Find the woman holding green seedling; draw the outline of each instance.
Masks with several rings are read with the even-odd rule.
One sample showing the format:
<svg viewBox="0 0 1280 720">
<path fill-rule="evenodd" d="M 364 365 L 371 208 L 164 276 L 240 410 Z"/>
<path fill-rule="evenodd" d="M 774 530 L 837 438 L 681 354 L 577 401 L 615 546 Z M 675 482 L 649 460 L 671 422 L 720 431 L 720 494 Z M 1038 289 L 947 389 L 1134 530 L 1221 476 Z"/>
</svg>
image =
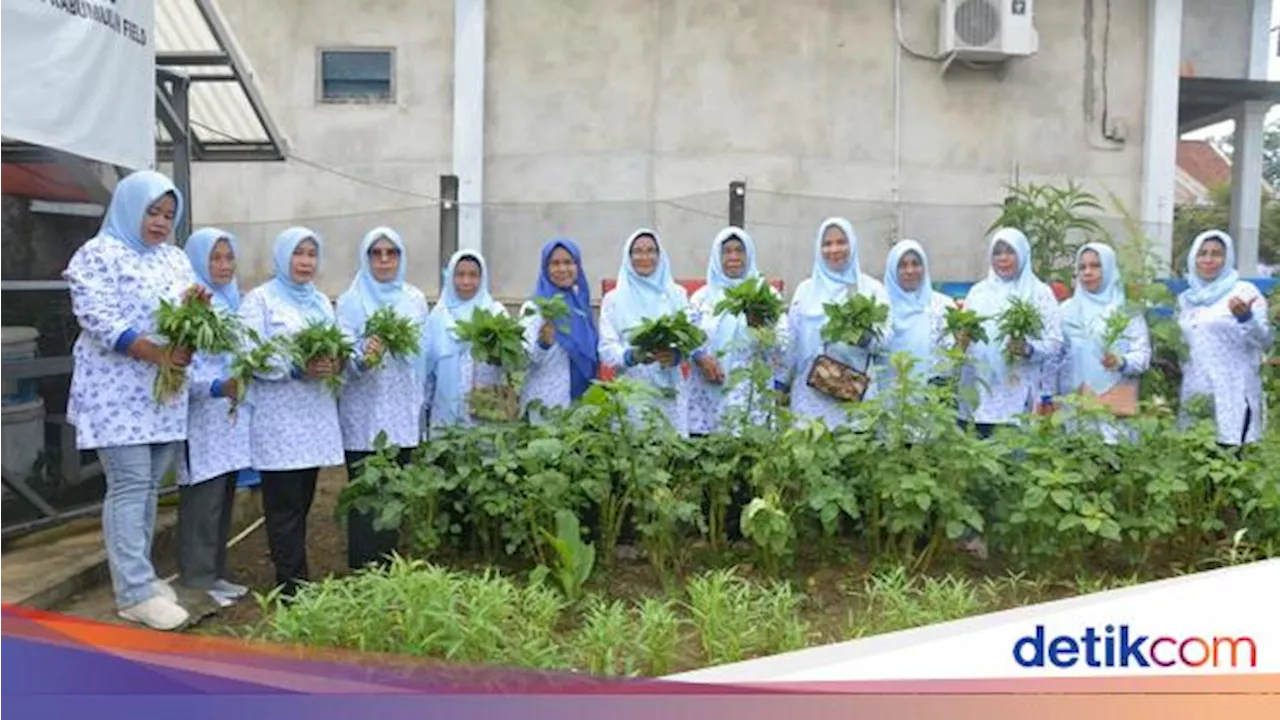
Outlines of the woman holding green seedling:
<svg viewBox="0 0 1280 720">
<path fill-rule="evenodd" d="M 269 546 L 278 581 L 286 597 L 292 596 L 301 582 L 307 580 L 306 525 L 320 467 L 341 465 L 343 461 L 341 428 L 331 381 L 339 376 L 348 358 L 335 352 L 315 354 L 300 364 L 295 346 L 303 335 L 328 328 L 337 333 L 335 315 L 329 300 L 315 285 L 322 249 L 319 237 L 306 227 L 290 227 L 274 240 L 275 277 L 246 295 L 240 310 L 244 325 L 266 341 L 279 343 L 283 350 L 272 357 L 268 370 L 256 374 L 253 392 L 251 440 L 253 466 L 261 472 L 263 505 Z"/>
<path fill-rule="evenodd" d="M 339 413 L 348 477 L 355 478 L 359 471 L 359 463 L 374 451 L 377 437 L 385 432 L 387 442 L 401 449 L 400 462 L 406 465 L 421 436 L 424 402 L 425 363 L 421 350 L 421 337 L 428 313 L 428 304 L 421 290 L 405 282 L 406 264 L 404 243 L 399 234 L 389 227 L 378 227 L 365 234 L 360 246 L 359 269 L 348 290 L 337 301 L 338 325 L 352 343 L 353 354 L 347 367 L 347 379 L 339 398 Z M 348 516 L 348 565 L 355 570 L 387 556 L 395 549 L 396 531 L 375 532 L 371 515 L 351 511 Z"/>
<path fill-rule="evenodd" d="M 798 419 L 821 420 L 830 428 L 849 425 L 852 421 L 843 399 L 824 392 L 814 386 L 814 368 L 820 358 L 830 357 L 866 380 L 860 399 L 871 399 L 877 395 L 875 358 L 892 342 L 893 332 L 889 314 L 889 298 L 883 284 L 861 271 L 858 255 L 857 237 L 850 222 L 842 218 L 829 218 L 820 225 L 815 239 L 812 275 L 797 287 L 787 317 L 793 341 L 787 364 L 792 377 L 790 391 L 791 409 Z M 859 339 L 828 340 L 833 311 L 847 317 L 838 323 L 858 330 Z"/>
<path fill-rule="evenodd" d="M 116 604 L 122 618 L 160 630 L 175 630 L 187 621 L 190 615 L 177 603 L 175 590 L 157 578 L 150 556 L 160 482 L 177 460 L 180 444 L 188 435 L 188 395 L 184 384 L 172 399 L 160 403 L 152 393 L 158 376 L 165 368 L 181 371 L 191 362 L 192 348 L 171 346 L 157 332 L 157 313 L 165 301 L 176 303 L 193 289 L 196 279 L 186 255 L 167 241 L 182 210 L 182 195 L 168 178 L 153 171 L 138 171 L 118 183 L 98 234 L 76 251 L 62 276 L 68 281 L 73 310 L 81 330 L 73 350 L 74 362 L 67 416 L 76 429 L 77 448 L 97 451 L 104 470 L 107 488 L 102 510 L 102 527 Z"/>
<path fill-rule="evenodd" d="M 1185 408 L 1193 397 L 1204 396 L 1211 399 L 1220 443 L 1229 446 L 1239 446 L 1260 441 L 1265 425 L 1265 400 L 1261 377 L 1261 364 L 1274 339 L 1266 299 L 1255 285 L 1240 279 L 1235 267 L 1234 243 L 1230 236 L 1219 230 L 1209 230 L 1194 238 L 1187 260 L 1188 289 L 1178 296 L 1177 318 L 1188 347 L 1188 358 L 1183 367 L 1182 400 Z"/>
<path fill-rule="evenodd" d="M 530 359 L 529 373 L 521 396 L 521 408 L 536 401 L 547 407 L 565 408 L 582 396 L 598 375 L 598 333 L 591 303 L 590 286 L 581 262 L 581 252 L 576 243 L 566 238 L 548 240 L 542 248 L 540 270 L 533 298 L 521 310 L 525 346 Z"/>
<path fill-rule="evenodd" d="M 599 354 L 602 362 L 616 369 L 620 377 L 642 381 L 658 392 L 652 403 L 639 403 L 633 407 L 636 419 L 651 406 L 681 434 L 688 434 L 686 382 L 680 366 L 683 359 L 679 349 L 670 347 L 643 347 L 635 344 L 635 335 L 647 321 L 673 317 L 683 313 L 689 304 L 686 291 L 672 279 L 668 255 L 662 247 L 656 231 L 644 229 L 635 231 L 625 242 L 616 287 L 604 296 L 601 307 L 599 333 Z"/>
<path fill-rule="evenodd" d="M 1148 327 L 1141 314 L 1128 311 L 1115 251 L 1109 245 L 1090 243 L 1080 248 L 1076 255 L 1076 286 L 1073 296 L 1062 304 L 1063 343 L 1056 372 L 1046 373 L 1052 394 L 1068 395 L 1077 393 L 1096 396 L 1117 415 L 1126 416 L 1135 412 L 1138 395 L 1138 379 L 1150 365 L 1151 349 Z M 1120 428 L 1110 422 L 1099 428 L 1107 442 L 1114 442 L 1121 434 Z"/>
<path fill-rule="evenodd" d="M 474 421 L 469 397 L 478 386 L 497 386 L 503 381 L 501 367 L 474 359 L 472 345 L 458 337 L 458 323 L 471 321 L 478 310 L 506 317 L 505 307 L 490 296 L 487 266 L 482 256 L 474 251 L 461 250 L 454 253 L 443 273 L 442 296 L 428 317 L 424 338 L 425 356 L 425 395 L 428 399 L 431 428 L 440 428 L 453 425 L 472 426 Z"/>
<path fill-rule="evenodd" d="M 974 286 L 966 298 L 965 307 L 984 317 L 983 328 L 987 339 L 978 341 L 966 336 L 956 338 L 957 346 L 967 350 L 970 361 L 962 374 L 962 382 L 976 390 L 978 402 L 974 408 L 962 407 L 961 418 L 975 424 L 978 436 L 989 437 L 996 426 L 1017 424 L 1018 416 L 1039 409 L 1043 368 L 1057 358 L 1062 341 L 1059 306 L 1052 290 L 1035 275 L 1030 265 L 1030 243 L 1022 232 L 1013 228 L 999 228 L 991 234 L 989 245 L 989 276 Z"/>
<path fill-rule="evenodd" d="M 248 593 L 247 587 L 226 580 L 226 550 L 239 471 L 252 467 L 249 411 L 232 414 L 233 404 L 241 398 L 240 380 L 231 373 L 232 355 L 197 352 L 190 371 L 189 430 L 187 445 L 187 474 L 181 481 L 178 525 L 180 585 L 207 593 L 219 606 L 227 607 Z M 210 293 L 213 306 L 228 313 L 237 314 L 242 301 L 236 277 L 237 245 L 234 235 L 217 228 L 202 228 L 191 235 L 184 248 L 200 284 Z"/>
<path fill-rule="evenodd" d="M 721 430 L 731 410 L 750 411 L 750 421 L 757 424 L 766 422 L 766 398 L 761 390 L 768 391 L 784 379 L 788 338 L 787 321 L 781 296 L 766 280 L 757 267 L 754 241 L 746 230 L 729 226 L 718 233 L 712 243 L 705 283 L 690 299 L 691 321 L 702 329 L 708 340 L 694 356 L 695 368 L 689 381 L 688 417 L 690 434 L 705 435 Z M 748 371 L 758 359 L 771 371 L 762 388 L 756 388 L 751 377 L 734 377 Z M 769 344 L 762 345 L 762 331 Z"/>
</svg>

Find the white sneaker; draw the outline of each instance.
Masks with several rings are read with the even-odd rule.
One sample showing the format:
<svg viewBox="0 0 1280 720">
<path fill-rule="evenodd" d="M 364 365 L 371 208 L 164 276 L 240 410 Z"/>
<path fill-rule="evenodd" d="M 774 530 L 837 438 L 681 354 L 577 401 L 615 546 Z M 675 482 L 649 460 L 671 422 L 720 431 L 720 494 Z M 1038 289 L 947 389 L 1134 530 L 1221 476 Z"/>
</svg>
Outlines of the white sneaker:
<svg viewBox="0 0 1280 720">
<path fill-rule="evenodd" d="M 156 595 L 174 603 L 178 602 L 178 597 L 176 592 L 168 583 L 161 579 L 157 579 L 151 583 L 151 588 Z"/>
<path fill-rule="evenodd" d="M 220 578 L 215 580 L 211 588 L 211 591 L 232 599 L 238 599 L 247 595 L 249 591 L 248 587 L 239 584 L 233 583 L 225 579 Z"/>
<path fill-rule="evenodd" d="M 119 611 L 118 615 L 127 620 L 145 625 L 153 629 L 166 631 L 177 629 L 189 620 L 190 616 L 186 610 L 176 603 L 158 595 L 137 604 Z"/>
<path fill-rule="evenodd" d="M 236 599 L 228 595 L 219 592 L 215 590 L 210 590 L 206 592 L 211 599 L 221 608 L 226 608 L 230 607 L 236 603 Z"/>
</svg>

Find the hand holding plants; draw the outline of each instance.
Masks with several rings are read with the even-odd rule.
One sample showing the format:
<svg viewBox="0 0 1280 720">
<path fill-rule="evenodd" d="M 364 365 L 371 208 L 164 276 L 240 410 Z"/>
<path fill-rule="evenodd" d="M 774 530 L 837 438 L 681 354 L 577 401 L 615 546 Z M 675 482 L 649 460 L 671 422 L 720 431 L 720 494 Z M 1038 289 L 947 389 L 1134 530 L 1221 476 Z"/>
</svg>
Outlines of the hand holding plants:
<svg viewBox="0 0 1280 720">
<path fill-rule="evenodd" d="M 1228 306 L 1231 312 L 1236 318 L 1241 319 L 1247 317 L 1251 311 L 1253 302 L 1246 303 L 1238 297 L 1232 296 L 1228 302 Z"/>
<path fill-rule="evenodd" d="M 378 336 L 374 335 L 367 338 L 364 351 L 364 363 L 371 366 L 378 364 L 385 350 L 385 347 L 382 341 Z"/>
<path fill-rule="evenodd" d="M 554 342 L 556 328 L 553 321 L 549 320 L 544 320 L 539 330 L 538 341 L 544 347 L 550 347 Z"/>
<path fill-rule="evenodd" d="M 709 352 L 702 355 L 697 364 L 707 382 L 718 385 L 723 383 L 725 378 L 724 371 L 715 357 L 712 353 Z"/>
</svg>

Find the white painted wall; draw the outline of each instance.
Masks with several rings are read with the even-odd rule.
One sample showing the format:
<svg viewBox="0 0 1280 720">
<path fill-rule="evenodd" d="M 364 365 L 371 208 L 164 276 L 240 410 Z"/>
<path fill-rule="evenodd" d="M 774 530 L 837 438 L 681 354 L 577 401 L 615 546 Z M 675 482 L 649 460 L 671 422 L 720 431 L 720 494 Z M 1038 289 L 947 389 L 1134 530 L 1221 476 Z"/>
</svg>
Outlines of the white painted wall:
<svg viewBox="0 0 1280 720">
<path fill-rule="evenodd" d="M 524 297 L 534 285 L 538 246 L 552 234 L 567 234 L 582 242 L 592 280 L 617 273 L 621 240 L 637 226 L 656 224 L 672 251 L 678 276 L 702 276 L 710 239 L 727 219 L 727 183 L 738 178 L 748 182 L 747 223 L 760 245 L 762 267 L 794 285 L 810 271 L 813 231 L 826 215 L 846 214 L 859 229 L 864 268 L 879 274 L 893 223 L 894 35 L 892 0 L 488 0 L 483 239 L 498 296 Z M 339 0 L 220 0 L 229 23 L 259 74 L 267 102 L 298 156 L 407 193 L 362 185 L 298 162 L 196 167 L 196 222 L 220 221 L 241 233 L 253 280 L 268 275 L 270 239 L 293 217 L 323 232 L 328 242 L 322 286 L 335 294 L 349 284 L 360 234 L 377 224 L 393 224 L 410 240 L 410 278 L 432 293 L 438 288 L 436 209 L 419 195 L 436 195 L 439 174 L 451 168 L 453 0 L 382 0 L 357 4 Z M 1128 128 L 1128 141 L 1116 150 L 1101 139 L 1103 0 L 1039 1 L 1035 6 L 1040 52 L 1010 65 L 1004 78 L 960 68 L 941 78 L 937 63 L 903 57 L 901 196 L 905 232 L 932 250 L 934 279 L 972 279 L 981 272 L 983 233 L 1009 180 L 1079 178 L 1099 192 L 1111 191 L 1135 211 L 1140 187 L 1147 3 L 1112 1 L 1107 84 L 1108 115 Z M 393 106 L 334 106 L 315 103 L 316 47 L 339 44 L 396 46 L 398 95 Z M 911 47 L 930 52 L 937 43 L 937 0 L 903 0 L 904 35 Z M 1093 43 L 1085 37 L 1085 9 L 1093 2 Z"/>
</svg>

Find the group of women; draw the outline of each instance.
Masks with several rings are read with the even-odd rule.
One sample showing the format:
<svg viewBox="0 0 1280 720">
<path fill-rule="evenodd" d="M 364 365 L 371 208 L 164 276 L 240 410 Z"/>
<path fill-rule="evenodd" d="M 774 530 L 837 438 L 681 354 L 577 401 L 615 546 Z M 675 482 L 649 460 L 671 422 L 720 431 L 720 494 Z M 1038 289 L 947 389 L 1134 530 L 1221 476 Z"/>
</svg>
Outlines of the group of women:
<svg viewBox="0 0 1280 720">
<path fill-rule="evenodd" d="M 69 410 L 81 448 L 97 450 L 108 481 L 102 522 L 119 615 L 158 629 L 174 629 L 189 619 L 173 588 L 157 578 L 150 556 L 159 482 L 176 460 L 181 467 L 180 584 L 227 606 L 248 591 L 226 579 L 225 551 L 237 472 L 251 466 L 262 473 L 262 499 L 270 552 L 285 596 L 307 579 L 306 525 L 320 467 L 357 463 L 372 451 L 380 432 L 406 456 L 440 427 L 475 424 L 468 398 L 474 388 L 499 381 L 500 369 L 476 361 L 456 329 L 479 309 L 506 312 L 489 294 L 489 271 L 480 253 L 460 250 L 447 262 L 439 301 L 430 309 L 422 292 L 405 282 L 406 247 L 394 229 L 376 227 L 359 244 L 360 269 L 334 307 L 314 283 L 323 255 L 321 237 L 307 228 L 290 228 L 275 238 L 273 279 L 241 297 L 236 279 L 236 238 L 211 227 L 193 233 L 183 252 L 168 242 L 184 199 L 167 177 L 144 170 L 119 183 L 100 232 L 76 253 L 65 272 L 82 332 L 77 342 Z M 955 303 L 932 289 L 927 254 L 919 242 L 904 239 L 890 250 L 884 284 L 861 271 L 854 228 L 835 217 L 821 223 L 814 242 L 813 269 L 773 328 L 776 342 L 761 347 L 743 317 L 715 310 L 727 290 L 760 275 L 753 238 L 741 228 L 726 228 L 713 239 L 704 286 L 690 297 L 672 276 L 669 257 L 656 230 L 639 229 L 624 242 L 616 287 L 603 297 L 597 322 L 579 248 L 570 239 L 551 239 L 542 248 L 535 298 L 562 297 L 571 310 L 568 319 L 544 321 L 531 301 L 520 312 L 531 368 L 520 401 L 565 408 L 587 391 L 601 367 L 661 390 L 636 408 L 657 412 L 683 435 L 706 435 L 724 428 L 730 410 L 745 407 L 747 386 L 727 382 L 734 372 L 762 359 L 796 417 L 842 427 L 854 421 L 843 400 L 807 380 L 816 362 L 828 357 L 870 378 L 864 398 L 876 396 L 891 354 L 907 353 L 924 381 L 950 372 L 939 353 L 959 346 L 970 357 L 961 380 L 977 390 L 977 405 L 961 408 L 961 419 L 983 435 L 1045 405 L 1046 398 L 1088 388 L 1100 395 L 1135 378 L 1149 363 L 1150 345 L 1142 317 L 1134 317 L 1118 342 L 1102 348 L 1106 318 L 1125 301 L 1115 254 L 1106 244 L 1088 244 L 1078 252 L 1076 294 L 1061 306 L 1030 268 L 1030 242 L 1018 229 L 1000 228 L 989 237 L 989 276 L 973 287 L 964 304 L 987 318 L 987 341 L 950 335 L 945 312 Z M 1238 279 L 1230 237 L 1216 230 L 1197 237 L 1189 256 L 1189 289 L 1178 298 L 1178 317 L 1190 348 L 1182 394 L 1212 396 L 1221 443 L 1233 446 L 1258 440 L 1264 426 L 1260 363 L 1272 340 L 1265 300 L 1254 286 Z M 300 368 L 282 354 L 247 387 L 247 399 L 233 416 L 230 403 L 244 391 L 230 372 L 230 359 L 167 346 L 155 333 L 154 313 L 162 300 L 176 301 L 188 293 L 200 293 L 266 339 L 290 337 L 314 321 L 336 323 L 355 345 L 352 357 L 315 359 Z M 889 320 L 858 344 L 823 343 L 826 307 L 855 293 L 890 306 Z M 643 321 L 683 310 L 706 334 L 706 343 L 686 358 L 674 350 L 641 350 L 629 341 Z M 422 326 L 422 348 L 410 358 L 389 355 L 381 338 L 365 334 L 367 319 L 386 307 Z M 993 318 L 1017 299 L 1033 303 L 1043 318 L 1043 332 L 1025 342 L 999 342 Z M 375 532 L 368 517 L 349 517 L 349 563 L 353 568 L 381 558 L 394 547 L 395 535 Z M 189 392 L 170 404 L 154 401 L 150 389 L 159 365 L 188 366 Z M 324 381 L 336 374 L 344 380 L 336 398 Z"/>
</svg>

